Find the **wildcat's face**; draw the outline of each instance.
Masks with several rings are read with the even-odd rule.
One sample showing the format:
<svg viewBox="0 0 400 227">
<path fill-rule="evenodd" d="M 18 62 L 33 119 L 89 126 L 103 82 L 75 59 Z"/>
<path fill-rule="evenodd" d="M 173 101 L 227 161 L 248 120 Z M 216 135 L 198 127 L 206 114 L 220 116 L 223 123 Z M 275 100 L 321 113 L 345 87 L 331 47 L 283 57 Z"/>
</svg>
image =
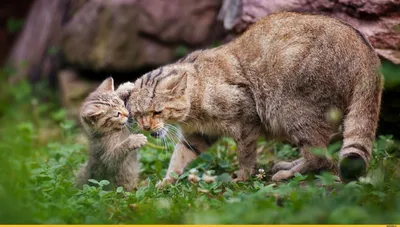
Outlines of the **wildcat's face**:
<svg viewBox="0 0 400 227">
<path fill-rule="evenodd" d="M 183 121 L 189 112 L 190 108 L 190 104 L 187 97 L 186 90 L 187 76 L 183 73 L 179 73 L 177 70 L 161 68 L 147 74 L 138 79 L 135 83 L 135 87 L 131 93 L 128 103 L 130 113 L 137 122 L 141 129 L 152 132 L 152 136 L 157 137 L 163 136 L 165 132 L 165 127 L 166 123 L 173 123 Z"/>
<path fill-rule="evenodd" d="M 81 118 L 83 123 L 92 129 L 98 132 L 108 132 L 116 130 L 120 130 L 125 127 L 125 125 L 128 119 L 129 113 L 125 107 L 124 103 L 118 96 L 114 91 L 113 81 L 111 77 L 102 83 L 96 91 L 89 95 L 82 107 L 81 112 Z"/>
</svg>

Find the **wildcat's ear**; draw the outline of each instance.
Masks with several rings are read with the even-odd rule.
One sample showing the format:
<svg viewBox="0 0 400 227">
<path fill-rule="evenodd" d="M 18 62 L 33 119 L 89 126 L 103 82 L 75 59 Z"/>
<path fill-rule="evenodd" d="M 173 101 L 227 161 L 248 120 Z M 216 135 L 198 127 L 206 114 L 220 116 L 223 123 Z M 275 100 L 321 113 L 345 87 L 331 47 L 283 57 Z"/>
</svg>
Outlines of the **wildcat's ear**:
<svg viewBox="0 0 400 227">
<path fill-rule="evenodd" d="M 108 78 L 102 82 L 98 88 L 95 90 L 98 91 L 107 92 L 112 91 L 110 92 L 114 91 L 114 82 L 112 77 L 110 77 Z"/>
<path fill-rule="evenodd" d="M 81 113 L 81 117 L 86 121 L 91 123 L 92 124 L 94 123 L 99 116 L 101 114 L 105 112 L 98 106 L 96 105 L 89 105 L 84 108 Z"/>
<path fill-rule="evenodd" d="M 165 81 L 164 85 L 164 89 L 168 90 L 170 92 L 175 95 L 183 95 L 187 87 L 187 74 L 186 72 L 184 73 L 179 75 L 171 76 L 163 81 Z"/>
</svg>

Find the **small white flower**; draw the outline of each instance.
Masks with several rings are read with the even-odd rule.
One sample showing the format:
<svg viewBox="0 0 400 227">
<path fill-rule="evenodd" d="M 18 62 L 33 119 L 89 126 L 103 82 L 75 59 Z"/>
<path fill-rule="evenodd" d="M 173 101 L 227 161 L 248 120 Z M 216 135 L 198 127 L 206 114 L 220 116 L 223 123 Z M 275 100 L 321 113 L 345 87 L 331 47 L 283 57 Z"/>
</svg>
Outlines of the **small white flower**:
<svg viewBox="0 0 400 227">
<path fill-rule="evenodd" d="M 261 180 L 261 179 L 265 178 L 266 174 L 265 175 L 265 170 L 261 168 L 258 170 L 258 174 L 256 174 L 256 178 Z"/>
<path fill-rule="evenodd" d="M 215 176 L 211 176 L 207 174 L 205 174 L 202 176 L 202 180 L 206 182 L 207 183 L 211 183 L 215 182 L 216 178 Z"/>
<path fill-rule="evenodd" d="M 188 180 L 192 183 L 197 183 L 201 180 L 200 179 L 197 175 L 193 174 L 189 174 L 188 176 Z"/>
<path fill-rule="evenodd" d="M 212 175 L 214 171 L 210 170 L 206 171 L 206 174 L 210 176 L 212 176 Z"/>
<path fill-rule="evenodd" d="M 170 209 L 170 208 L 172 205 L 171 200 L 166 198 L 159 198 L 157 201 L 157 207 L 163 209 Z"/>
<path fill-rule="evenodd" d="M 190 169 L 189 173 L 192 174 L 198 175 L 196 174 L 198 174 L 198 170 L 195 168 L 191 169 Z"/>
</svg>

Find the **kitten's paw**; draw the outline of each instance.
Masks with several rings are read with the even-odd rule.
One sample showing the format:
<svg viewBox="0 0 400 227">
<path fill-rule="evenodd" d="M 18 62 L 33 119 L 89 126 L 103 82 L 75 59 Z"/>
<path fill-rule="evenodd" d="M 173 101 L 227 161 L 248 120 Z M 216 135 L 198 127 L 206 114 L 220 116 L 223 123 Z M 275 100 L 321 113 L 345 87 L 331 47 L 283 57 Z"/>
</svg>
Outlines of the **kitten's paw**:
<svg viewBox="0 0 400 227">
<path fill-rule="evenodd" d="M 130 146 L 131 149 L 136 149 L 141 147 L 147 143 L 147 137 L 142 134 L 134 134 L 129 136 Z"/>
<path fill-rule="evenodd" d="M 175 182 L 175 179 L 171 178 L 165 178 L 161 181 L 160 181 L 156 184 L 156 188 L 159 188 L 160 189 L 165 187 L 166 186 Z"/>
<path fill-rule="evenodd" d="M 242 170 L 239 170 L 239 172 L 238 170 L 236 174 L 235 172 L 236 178 L 233 179 L 233 181 L 234 183 L 243 182 L 248 180 L 248 175 L 250 175 L 246 172 Z"/>
</svg>

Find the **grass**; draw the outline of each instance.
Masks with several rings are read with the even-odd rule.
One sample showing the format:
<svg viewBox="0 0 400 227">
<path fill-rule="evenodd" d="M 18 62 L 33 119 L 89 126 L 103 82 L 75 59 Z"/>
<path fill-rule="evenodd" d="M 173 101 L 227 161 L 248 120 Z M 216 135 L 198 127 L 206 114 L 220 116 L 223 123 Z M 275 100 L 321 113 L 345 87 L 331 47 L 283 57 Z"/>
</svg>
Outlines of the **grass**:
<svg viewBox="0 0 400 227">
<path fill-rule="evenodd" d="M 171 146 L 168 151 L 149 146 L 144 147 L 141 151 L 141 185 L 136 191 L 126 192 L 121 188 L 111 191 L 101 190 L 107 181 L 96 182 L 97 186 L 85 186 L 81 191 L 73 187 L 74 174 L 86 159 L 87 143 L 76 121 L 66 118 L 65 110 L 59 107 L 54 92 L 41 85 L 33 87 L 26 82 L 11 86 L 3 82 L 0 86 L 0 159 L 0 223 L 49 223 L 54 224 L 65 223 L 69 224 L 120 223 L 187 223 L 202 224 L 313 223 L 400 223 L 400 191 L 399 152 L 399 144 L 390 136 L 380 136 L 374 145 L 374 153 L 367 176 L 360 181 L 345 184 L 337 183 L 334 175 L 324 172 L 317 175 L 298 175 L 288 182 L 278 183 L 270 182 L 270 168 L 275 159 L 292 159 L 298 155 L 296 149 L 286 145 L 260 141 L 258 149 L 260 168 L 265 168 L 266 176 L 262 179 L 256 178 L 244 183 L 235 184 L 230 182 L 230 174 L 238 168 L 235 152 L 235 142 L 225 137 L 190 165 L 188 169 L 197 168 L 200 177 L 205 173 L 216 176 L 216 181 L 209 183 L 202 181 L 193 184 L 188 181 L 188 171 L 178 179 L 177 183 L 162 190 L 155 189 L 156 182 L 164 176 L 171 153 Z M 338 149 L 338 145 L 332 145 L 329 150 L 334 151 Z M 4 70 L 0 81 L 5 81 Z"/>
</svg>

